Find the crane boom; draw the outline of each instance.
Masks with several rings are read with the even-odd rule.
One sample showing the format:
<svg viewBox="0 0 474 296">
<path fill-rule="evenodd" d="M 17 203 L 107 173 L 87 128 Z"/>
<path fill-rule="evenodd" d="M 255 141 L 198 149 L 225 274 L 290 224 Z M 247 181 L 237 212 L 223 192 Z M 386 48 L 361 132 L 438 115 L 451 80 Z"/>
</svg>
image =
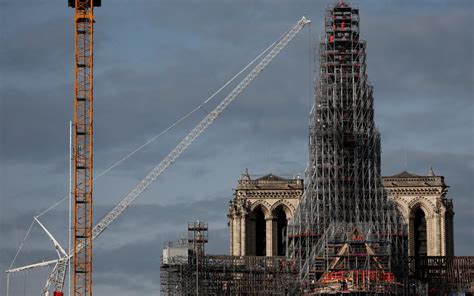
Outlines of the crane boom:
<svg viewBox="0 0 474 296">
<path fill-rule="evenodd" d="M 306 25 L 310 23 L 309 19 L 302 17 L 279 41 L 270 51 L 254 68 L 224 99 L 221 103 L 217 106 L 193 128 L 189 134 L 183 138 L 175 148 L 139 183 L 110 211 L 96 224 L 92 231 L 92 239 L 96 238 L 102 234 L 108 226 L 116 220 L 167 168 L 206 130 L 219 116 L 226 108 L 268 65 L 281 51 Z M 85 244 L 78 244 L 75 250 L 71 251 L 65 260 L 60 259 L 48 261 L 51 264 L 58 264 L 52 271 L 58 273 L 65 272 L 65 268 L 61 268 L 60 264 L 66 265 L 68 260 L 83 248 Z M 9 272 L 34 268 L 36 266 L 44 266 L 44 263 L 38 263 L 37 265 L 33 264 L 24 269 L 20 268 L 10 270 Z M 64 276 L 60 273 L 55 275 L 50 275 L 49 279 L 60 279 L 64 280 Z M 56 287 L 62 287 L 63 283 L 52 281 Z"/>
<path fill-rule="evenodd" d="M 128 206 L 136 200 L 138 196 L 146 190 L 173 162 L 192 144 L 194 140 L 212 124 L 225 109 L 265 68 L 273 59 L 310 21 L 303 16 L 290 30 L 260 62 L 231 92 L 228 96 L 193 129 L 139 184 L 127 195 L 93 228 L 92 237 L 96 239 L 111 223 L 115 221 Z"/>
</svg>

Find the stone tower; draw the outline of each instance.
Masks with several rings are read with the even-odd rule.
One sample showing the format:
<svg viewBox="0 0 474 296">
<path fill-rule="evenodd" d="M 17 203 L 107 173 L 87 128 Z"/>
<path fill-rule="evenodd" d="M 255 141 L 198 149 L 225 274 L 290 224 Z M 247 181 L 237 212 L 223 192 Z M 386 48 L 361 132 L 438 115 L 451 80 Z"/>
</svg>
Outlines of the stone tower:
<svg viewBox="0 0 474 296">
<path fill-rule="evenodd" d="M 247 171 L 241 177 L 238 183 L 233 200 L 230 201 L 228 218 L 230 219 L 228 223 L 230 230 L 230 254 L 236 256 L 266 256 L 285 255 L 287 247 L 286 232 L 288 221 L 292 216 L 298 204 L 304 188 L 302 178 L 287 179 L 271 174 L 256 179 L 252 179 Z"/>
<path fill-rule="evenodd" d="M 408 227 L 409 255 L 414 256 L 426 255 L 429 256 L 454 256 L 453 217 L 454 216 L 452 199 L 448 199 L 446 195 L 449 187 L 445 184 L 443 176 L 436 176 L 431 167 L 427 176 L 421 176 L 411 173 L 405 171 L 399 174 L 392 176 L 383 177 L 383 184 L 390 198 L 395 201 Z"/>
</svg>

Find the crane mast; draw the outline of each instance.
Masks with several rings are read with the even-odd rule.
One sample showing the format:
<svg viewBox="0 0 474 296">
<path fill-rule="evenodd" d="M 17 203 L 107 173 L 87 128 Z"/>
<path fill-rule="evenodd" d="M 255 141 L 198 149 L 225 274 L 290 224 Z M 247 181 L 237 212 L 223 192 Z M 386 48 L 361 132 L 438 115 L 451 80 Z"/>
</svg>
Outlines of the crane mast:
<svg viewBox="0 0 474 296">
<path fill-rule="evenodd" d="M 100 6 L 100 1 L 94 0 L 68 0 L 69 6 L 74 8 L 75 35 L 74 74 L 74 90 L 73 167 L 73 245 L 72 296 L 92 296 L 92 234 L 93 170 L 93 52 L 94 12 L 94 6 Z M 62 295 L 61 291 L 55 291 L 55 294 Z"/>
</svg>

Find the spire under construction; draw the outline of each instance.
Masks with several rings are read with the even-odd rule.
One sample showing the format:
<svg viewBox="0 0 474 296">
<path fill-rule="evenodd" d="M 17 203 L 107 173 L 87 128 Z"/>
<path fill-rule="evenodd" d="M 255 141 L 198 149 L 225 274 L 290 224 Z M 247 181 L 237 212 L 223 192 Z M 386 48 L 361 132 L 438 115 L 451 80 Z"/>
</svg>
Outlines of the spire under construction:
<svg viewBox="0 0 474 296">
<path fill-rule="evenodd" d="M 315 102 L 310 115 L 309 164 L 306 173 L 305 193 L 291 222 L 288 236 L 290 240 L 289 255 L 299 262 L 301 281 L 309 283 L 311 291 L 322 294 L 334 288 L 352 291 L 375 292 L 375 285 L 384 287 L 384 291 L 396 289 L 397 274 L 401 273 L 406 253 L 406 234 L 396 209 L 388 199 L 382 186 L 380 170 L 380 134 L 374 123 L 373 88 L 368 81 L 366 69 L 366 44 L 359 36 L 359 10 L 341 2 L 328 8 L 325 17 L 325 38 L 319 42 L 319 81 L 315 87 Z"/>
</svg>

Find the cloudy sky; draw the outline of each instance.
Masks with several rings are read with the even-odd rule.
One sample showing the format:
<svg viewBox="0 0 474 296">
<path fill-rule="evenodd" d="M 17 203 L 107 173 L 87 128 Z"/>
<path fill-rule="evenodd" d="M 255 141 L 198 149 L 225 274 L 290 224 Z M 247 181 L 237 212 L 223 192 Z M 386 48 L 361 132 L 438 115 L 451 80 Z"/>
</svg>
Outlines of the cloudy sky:
<svg viewBox="0 0 474 296">
<path fill-rule="evenodd" d="M 203 101 L 304 15 L 313 21 L 311 27 L 303 31 L 165 174 L 94 243 L 94 292 L 103 295 L 128 295 L 159 294 L 159 258 L 163 242 L 173 240 L 184 230 L 187 222 L 197 219 L 208 221 L 211 231 L 207 253 L 228 254 L 228 239 L 226 221 L 227 205 L 240 174 L 247 168 L 253 176 L 269 173 L 290 176 L 304 171 L 307 160 L 308 114 L 311 106 L 313 69 L 311 45 L 322 33 L 324 10 L 329 1 L 239 0 L 201 1 L 103 0 L 103 7 L 96 9 L 95 41 L 95 171 L 96 175 L 161 131 Z M 362 37 L 368 41 L 368 74 L 375 88 L 376 120 L 382 133 L 382 173 L 389 176 L 405 170 L 424 175 L 432 164 L 436 174 L 445 175 L 455 207 L 455 249 L 457 255 L 473 255 L 474 235 L 473 227 L 474 131 L 473 67 L 474 63 L 474 2 L 467 0 L 376 1 L 360 0 Z M 73 76 L 73 10 L 67 7 L 67 0 L 0 0 L 0 271 L 8 268 L 34 216 L 68 194 L 69 121 L 72 114 Z M 94 189 L 95 219 L 99 219 L 160 161 L 173 146 L 215 105 L 216 101 L 96 181 Z M 14 266 L 56 257 L 50 243 L 36 224 Z M 47 275 L 47 270 L 12 276 L 12 295 L 37 295 Z M 67 204 L 63 203 L 41 218 L 63 245 L 67 246 Z M 4 294 L 6 277 L 1 274 L 0 291 Z"/>
</svg>

